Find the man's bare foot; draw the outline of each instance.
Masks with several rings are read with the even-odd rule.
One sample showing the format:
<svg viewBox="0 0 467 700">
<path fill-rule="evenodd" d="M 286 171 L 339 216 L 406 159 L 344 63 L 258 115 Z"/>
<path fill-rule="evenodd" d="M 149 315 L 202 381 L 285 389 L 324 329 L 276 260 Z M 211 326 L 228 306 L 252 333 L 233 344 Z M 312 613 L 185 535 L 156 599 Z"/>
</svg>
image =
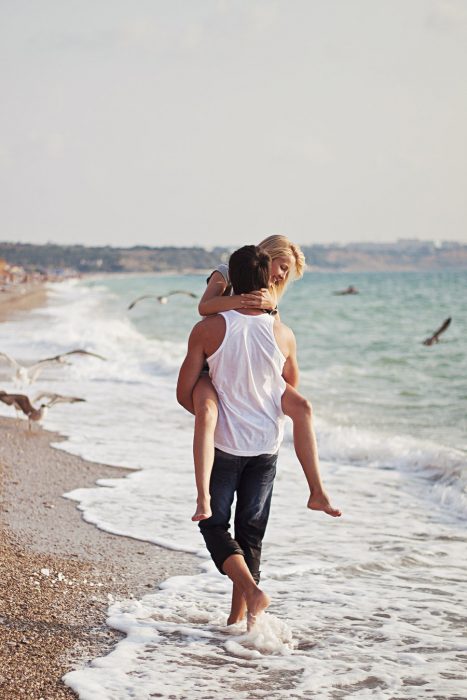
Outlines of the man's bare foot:
<svg viewBox="0 0 467 700">
<path fill-rule="evenodd" d="M 230 615 L 227 620 L 227 626 L 228 626 L 239 623 L 245 619 L 245 614 L 241 614 L 243 615 L 238 615 L 234 617 L 235 616 Z"/>
<path fill-rule="evenodd" d="M 269 596 L 258 588 L 257 588 L 249 594 L 245 596 L 247 604 L 247 631 L 250 632 L 256 624 L 258 616 L 267 609 L 271 602 Z"/>
<path fill-rule="evenodd" d="M 190 520 L 196 522 L 207 519 L 211 517 L 212 513 L 210 505 L 210 498 L 206 499 L 201 499 L 197 501 L 197 505 L 195 513 Z"/>
<path fill-rule="evenodd" d="M 309 498 L 307 506 L 310 510 L 322 511 L 329 515 L 333 517 L 339 517 L 342 515 L 341 511 L 332 507 L 327 496 L 325 492 L 321 492 L 317 493 L 312 493 Z"/>
</svg>

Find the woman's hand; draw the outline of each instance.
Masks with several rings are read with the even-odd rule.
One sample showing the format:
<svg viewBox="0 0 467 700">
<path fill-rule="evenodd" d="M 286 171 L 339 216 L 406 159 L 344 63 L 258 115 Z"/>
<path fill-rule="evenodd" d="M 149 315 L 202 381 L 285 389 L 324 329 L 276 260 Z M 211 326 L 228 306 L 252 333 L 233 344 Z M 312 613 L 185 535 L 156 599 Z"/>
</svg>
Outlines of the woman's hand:
<svg viewBox="0 0 467 700">
<path fill-rule="evenodd" d="M 247 293 L 241 294 L 241 304 L 243 308 L 256 308 L 270 310 L 276 308 L 276 302 L 269 290 L 270 289 L 264 288 L 260 290 Z"/>
</svg>

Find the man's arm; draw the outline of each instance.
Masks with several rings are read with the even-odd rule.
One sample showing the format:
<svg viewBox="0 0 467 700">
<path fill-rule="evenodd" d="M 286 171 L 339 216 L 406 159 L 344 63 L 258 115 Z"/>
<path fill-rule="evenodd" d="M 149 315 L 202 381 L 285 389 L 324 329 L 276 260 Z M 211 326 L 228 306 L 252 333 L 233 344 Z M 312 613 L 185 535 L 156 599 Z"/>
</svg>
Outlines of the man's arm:
<svg viewBox="0 0 467 700">
<path fill-rule="evenodd" d="M 195 385 L 198 380 L 206 358 L 204 350 L 202 326 L 203 322 L 199 322 L 193 329 L 189 337 L 187 354 L 180 369 L 177 384 L 177 401 L 190 413 L 194 414 L 194 408 L 192 398 L 192 393 Z"/>
</svg>

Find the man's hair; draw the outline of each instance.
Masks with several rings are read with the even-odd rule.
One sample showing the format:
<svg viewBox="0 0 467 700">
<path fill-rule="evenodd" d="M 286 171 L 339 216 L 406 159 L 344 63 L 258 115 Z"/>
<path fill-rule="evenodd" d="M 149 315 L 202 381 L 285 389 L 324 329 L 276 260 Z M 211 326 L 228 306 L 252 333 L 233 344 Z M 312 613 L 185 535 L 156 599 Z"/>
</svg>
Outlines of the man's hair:
<svg viewBox="0 0 467 700">
<path fill-rule="evenodd" d="M 231 256 L 229 262 L 229 277 L 235 294 L 247 293 L 269 287 L 271 260 L 270 255 L 255 245 L 247 245 L 235 251 Z"/>
</svg>

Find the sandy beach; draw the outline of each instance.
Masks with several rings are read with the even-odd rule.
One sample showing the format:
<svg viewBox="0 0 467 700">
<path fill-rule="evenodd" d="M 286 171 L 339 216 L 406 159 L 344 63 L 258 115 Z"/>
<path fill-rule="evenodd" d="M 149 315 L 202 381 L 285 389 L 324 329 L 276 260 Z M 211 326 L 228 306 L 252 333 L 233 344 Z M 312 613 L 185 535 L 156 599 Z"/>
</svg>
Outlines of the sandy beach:
<svg viewBox="0 0 467 700">
<path fill-rule="evenodd" d="M 71 698 L 77 696 L 60 681 L 65 672 L 83 666 L 92 659 L 107 652 L 122 636 L 105 624 L 109 600 L 143 594 L 154 590 L 160 582 L 172 575 L 194 572 L 196 568 L 193 557 L 163 549 L 151 544 L 106 533 L 84 521 L 74 502 L 63 497 L 64 493 L 79 487 L 92 486 L 99 478 L 125 476 L 126 470 L 88 462 L 49 446 L 61 440 L 60 436 L 37 427 L 29 433 L 26 421 L 1 418 L 0 423 L 0 475 L 2 496 L 0 510 L 2 573 L 0 581 L 1 616 L 0 641 L 0 698 Z M 42 287 L 0 303 L 0 319 L 4 319 L 12 313 L 44 303 L 47 293 Z"/>
<path fill-rule="evenodd" d="M 15 312 L 28 310 L 46 303 L 47 297 L 47 289 L 45 285 L 41 283 L 27 284 L 20 285 L 6 289 L 0 292 L 0 322 L 4 320 Z"/>
</svg>

